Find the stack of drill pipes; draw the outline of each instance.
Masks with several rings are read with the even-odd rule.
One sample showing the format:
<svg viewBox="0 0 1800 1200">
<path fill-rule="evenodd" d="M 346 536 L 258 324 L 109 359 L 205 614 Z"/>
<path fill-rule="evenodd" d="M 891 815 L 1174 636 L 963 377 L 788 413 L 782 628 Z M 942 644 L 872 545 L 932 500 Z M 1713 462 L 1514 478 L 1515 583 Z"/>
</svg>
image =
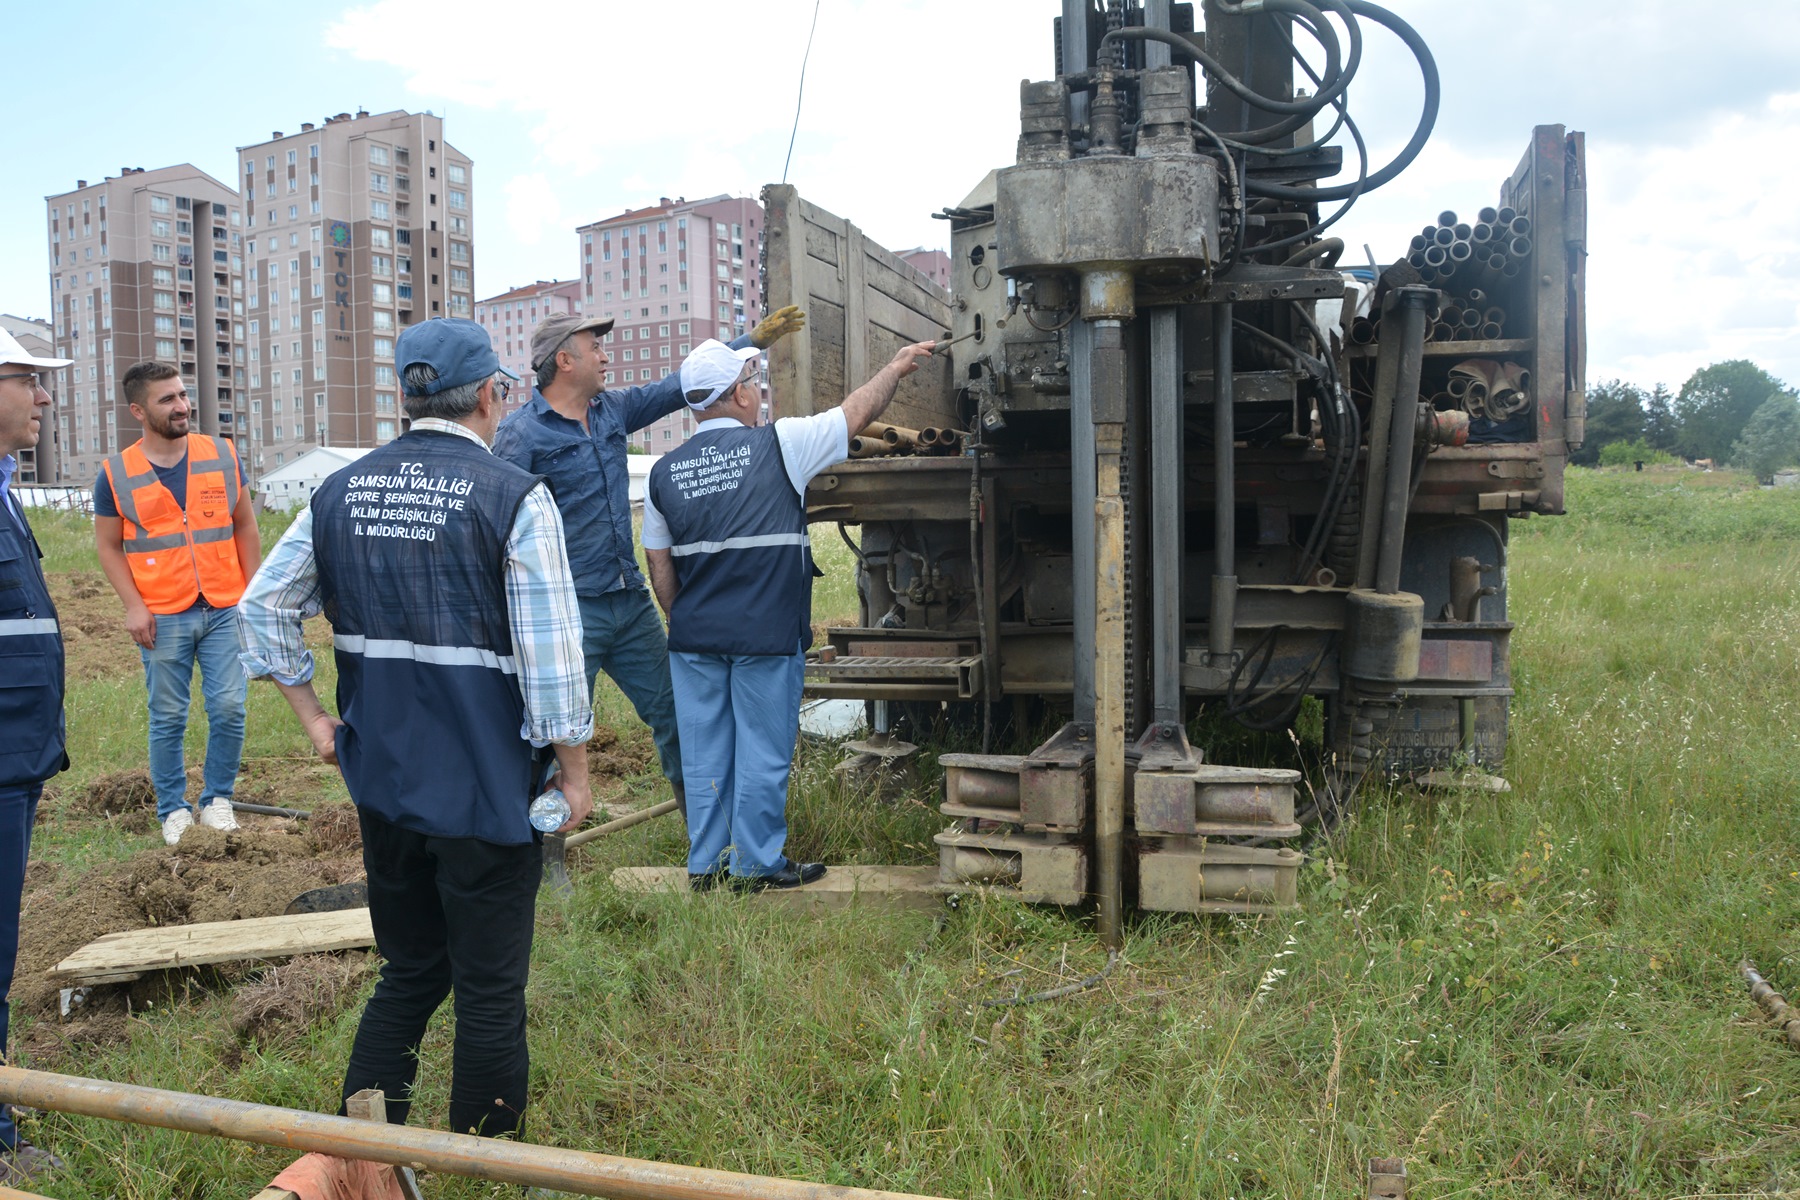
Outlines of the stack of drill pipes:
<svg viewBox="0 0 1800 1200">
<path fill-rule="evenodd" d="M 871 422 L 863 430 L 861 436 L 881 439 L 892 446 L 915 450 L 920 435 L 920 431 L 880 422 Z"/>
</svg>

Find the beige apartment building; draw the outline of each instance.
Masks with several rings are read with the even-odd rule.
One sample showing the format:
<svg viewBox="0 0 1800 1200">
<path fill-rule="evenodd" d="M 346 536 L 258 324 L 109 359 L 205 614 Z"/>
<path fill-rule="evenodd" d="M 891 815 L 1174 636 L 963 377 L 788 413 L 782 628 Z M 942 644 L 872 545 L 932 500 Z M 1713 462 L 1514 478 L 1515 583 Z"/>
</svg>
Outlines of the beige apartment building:
<svg viewBox="0 0 1800 1200">
<path fill-rule="evenodd" d="M 371 447 L 390 441 L 404 429 L 394 351 L 399 332 L 412 323 L 438 317 L 473 318 L 473 162 L 445 141 L 441 117 L 400 111 L 343 113 L 238 150 L 245 228 L 248 411 L 243 418 L 244 442 L 259 470 L 274 470 L 316 446 Z"/>
<path fill-rule="evenodd" d="M 53 465 L 38 470 L 39 482 L 92 484 L 105 458 L 141 435 L 117 384 L 127 369 L 138 361 L 153 359 L 175 365 L 188 387 L 202 433 L 234 435 L 245 395 L 243 217 L 237 192 L 190 164 L 154 169 L 129 168 L 95 185 L 81 179 L 74 190 L 46 198 L 52 334 L 56 355 L 75 361 L 56 373 Z"/>
</svg>

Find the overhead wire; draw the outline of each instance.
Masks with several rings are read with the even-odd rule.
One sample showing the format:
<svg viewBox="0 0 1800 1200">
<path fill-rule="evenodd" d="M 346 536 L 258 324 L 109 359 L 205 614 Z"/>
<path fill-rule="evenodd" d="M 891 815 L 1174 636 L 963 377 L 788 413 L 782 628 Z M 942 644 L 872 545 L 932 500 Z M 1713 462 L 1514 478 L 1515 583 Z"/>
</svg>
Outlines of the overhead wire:
<svg viewBox="0 0 1800 1200">
<path fill-rule="evenodd" d="M 805 77 L 822 0 L 815 0 L 815 7 L 800 70 L 796 101 L 796 111 L 782 174 L 781 183 L 786 184 L 796 139 L 803 99 Z"/>
</svg>

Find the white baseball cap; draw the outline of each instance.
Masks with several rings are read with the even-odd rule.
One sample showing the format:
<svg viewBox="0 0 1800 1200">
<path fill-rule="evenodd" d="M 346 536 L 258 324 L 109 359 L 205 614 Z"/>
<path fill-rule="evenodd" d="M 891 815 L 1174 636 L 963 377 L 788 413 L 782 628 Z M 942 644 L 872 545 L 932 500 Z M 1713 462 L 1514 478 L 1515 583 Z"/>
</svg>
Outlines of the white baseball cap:
<svg viewBox="0 0 1800 1200">
<path fill-rule="evenodd" d="M 49 358 L 35 356 L 27 352 L 22 344 L 10 333 L 0 329 L 0 364 L 19 365 L 48 368 L 57 368 L 66 367 L 72 364 L 73 359 Z"/>
<path fill-rule="evenodd" d="M 683 362 L 680 369 L 680 384 L 683 396 L 687 397 L 690 408 L 703 409 L 717 401 L 723 393 L 735 385 L 742 375 L 745 362 L 760 355 L 762 351 L 753 345 L 736 350 L 715 339 L 708 339 L 697 346 Z M 698 392 L 705 393 L 704 398 L 696 400 L 692 397 Z"/>
</svg>

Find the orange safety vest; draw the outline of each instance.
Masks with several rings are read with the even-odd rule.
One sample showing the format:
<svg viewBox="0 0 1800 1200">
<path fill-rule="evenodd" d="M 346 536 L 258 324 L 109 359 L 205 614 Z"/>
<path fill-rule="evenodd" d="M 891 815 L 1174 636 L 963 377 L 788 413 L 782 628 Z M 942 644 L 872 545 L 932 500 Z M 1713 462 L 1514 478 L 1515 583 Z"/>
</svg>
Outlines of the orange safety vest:
<svg viewBox="0 0 1800 1200">
<path fill-rule="evenodd" d="M 123 549 L 140 595 L 153 615 L 187 611 L 202 595 L 213 608 L 235 606 L 247 586 L 234 541 L 233 514 L 238 503 L 240 484 L 235 446 L 223 439 L 230 451 L 221 453 L 220 443 L 201 433 L 188 434 L 186 511 L 179 506 L 144 453 L 141 440 L 107 459 L 104 469 L 123 523 Z"/>
</svg>

